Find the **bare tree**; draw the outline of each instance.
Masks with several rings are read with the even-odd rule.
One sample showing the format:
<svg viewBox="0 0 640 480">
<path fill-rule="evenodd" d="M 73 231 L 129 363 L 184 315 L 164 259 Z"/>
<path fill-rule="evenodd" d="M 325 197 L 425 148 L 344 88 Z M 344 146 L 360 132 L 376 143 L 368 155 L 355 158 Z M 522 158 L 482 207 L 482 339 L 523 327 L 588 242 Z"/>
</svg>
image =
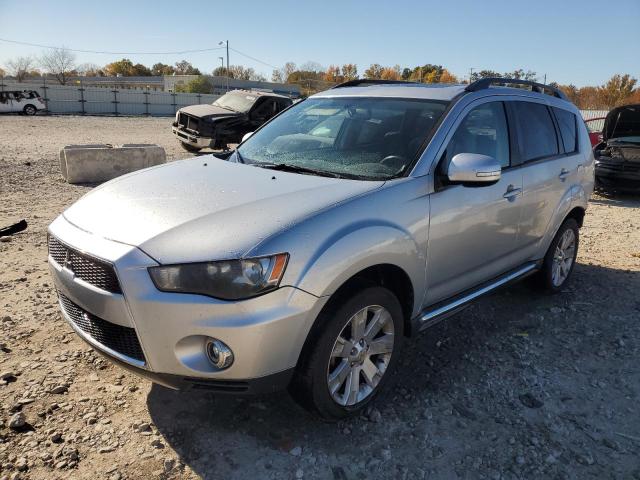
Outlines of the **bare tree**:
<svg viewBox="0 0 640 480">
<path fill-rule="evenodd" d="M 84 64 L 78 65 L 76 69 L 80 75 L 87 77 L 96 76 L 102 76 L 101 68 L 97 64 L 93 63 L 82 63 Z"/>
<path fill-rule="evenodd" d="M 49 51 L 43 52 L 40 61 L 41 64 L 47 72 L 53 75 L 61 85 L 65 85 L 70 75 L 74 70 L 76 57 L 74 53 L 64 47 L 62 48 L 54 48 Z"/>
<path fill-rule="evenodd" d="M 8 70 L 9 74 L 15 77 L 18 82 L 24 81 L 24 78 L 28 76 L 29 71 L 32 67 L 34 63 L 34 59 L 28 56 L 24 56 L 9 60 L 6 65 Z"/>
<path fill-rule="evenodd" d="M 284 83 L 283 79 L 283 75 L 282 71 L 278 69 L 274 69 L 272 72 L 271 81 L 277 83 Z"/>
</svg>

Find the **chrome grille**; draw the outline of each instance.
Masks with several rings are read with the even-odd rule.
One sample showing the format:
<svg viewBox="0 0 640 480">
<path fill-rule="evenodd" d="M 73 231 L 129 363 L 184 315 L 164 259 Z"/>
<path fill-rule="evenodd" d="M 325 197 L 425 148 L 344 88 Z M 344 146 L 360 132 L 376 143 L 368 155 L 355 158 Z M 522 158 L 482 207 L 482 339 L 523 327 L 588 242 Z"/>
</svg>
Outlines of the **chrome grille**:
<svg viewBox="0 0 640 480">
<path fill-rule="evenodd" d="M 100 344 L 128 357 L 145 362 L 145 358 L 135 330 L 131 328 L 111 323 L 96 316 L 86 311 L 72 301 L 62 293 L 58 292 L 61 307 L 75 325 L 87 335 Z"/>
<path fill-rule="evenodd" d="M 75 276 L 90 284 L 109 292 L 121 294 L 122 291 L 113 266 L 109 263 L 78 251 L 64 244 L 53 236 L 48 235 L 48 245 L 49 253 L 55 262 L 62 267 L 67 268 L 73 272 Z"/>
</svg>

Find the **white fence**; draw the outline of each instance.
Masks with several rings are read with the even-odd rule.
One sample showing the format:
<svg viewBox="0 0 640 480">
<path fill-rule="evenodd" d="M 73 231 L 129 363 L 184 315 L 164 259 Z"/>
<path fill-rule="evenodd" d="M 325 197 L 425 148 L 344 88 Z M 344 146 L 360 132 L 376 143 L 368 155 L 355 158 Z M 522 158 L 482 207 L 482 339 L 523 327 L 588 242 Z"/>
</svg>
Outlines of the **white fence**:
<svg viewBox="0 0 640 480">
<path fill-rule="evenodd" d="M 172 116 L 181 108 L 185 106 L 204 103 L 213 103 L 220 95 L 164 92 L 159 92 L 146 89 L 123 89 L 75 86 L 65 86 L 48 83 L 39 84 L 27 83 L 8 83 L 0 82 L 0 90 L 4 91 L 19 90 L 36 90 L 43 98 L 50 113 L 69 114 L 110 115 L 137 115 L 160 116 Z"/>
<path fill-rule="evenodd" d="M 164 92 L 153 91 L 148 89 L 109 88 L 74 86 L 65 86 L 49 83 L 38 84 L 30 83 L 6 83 L 0 78 L 0 91 L 21 90 L 36 90 L 44 98 L 49 113 L 72 114 L 105 115 L 128 115 L 173 116 L 181 107 L 197 104 L 209 104 L 217 99 L 220 95 Z M 580 110 L 583 120 L 607 116 L 608 110 Z"/>
<path fill-rule="evenodd" d="M 584 120 L 588 120 L 590 119 L 597 118 L 606 117 L 608 110 L 580 110 L 582 116 Z"/>
</svg>

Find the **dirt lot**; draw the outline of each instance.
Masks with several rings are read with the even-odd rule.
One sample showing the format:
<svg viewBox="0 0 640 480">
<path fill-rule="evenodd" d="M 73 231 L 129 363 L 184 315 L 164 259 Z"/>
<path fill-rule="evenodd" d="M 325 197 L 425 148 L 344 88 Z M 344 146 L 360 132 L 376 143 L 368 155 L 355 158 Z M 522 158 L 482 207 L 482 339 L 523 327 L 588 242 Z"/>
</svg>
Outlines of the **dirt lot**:
<svg viewBox="0 0 640 480">
<path fill-rule="evenodd" d="M 323 478 L 336 480 L 374 478 L 474 478 L 640 479 L 640 198 L 594 198 L 588 211 L 573 281 L 563 293 L 545 298 L 522 284 L 486 299 L 429 332 L 408 348 L 396 390 L 378 401 L 365 416 L 338 424 L 323 424 L 311 418 L 284 394 L 258 399 L 236 399 L 195 392 L 175 392 L 153 385 L 108 364 L 76 337 L 60 316 L 46 263 L 46 226 L 66 207 L 89 189 L 63 183 L 57 161 L 58 149 L 68 143 L 159 143 L 172 159 L 186 157 L 169 132 L 170 119 L 47 117 L 0 117 L 0 226 L 25 217 L 30 228 L 0 244 L 0 405 L 0 479 L 111 478 Z M 23 416 L 26 424 L 17 430 L 9 427 Z"/>
</svg>

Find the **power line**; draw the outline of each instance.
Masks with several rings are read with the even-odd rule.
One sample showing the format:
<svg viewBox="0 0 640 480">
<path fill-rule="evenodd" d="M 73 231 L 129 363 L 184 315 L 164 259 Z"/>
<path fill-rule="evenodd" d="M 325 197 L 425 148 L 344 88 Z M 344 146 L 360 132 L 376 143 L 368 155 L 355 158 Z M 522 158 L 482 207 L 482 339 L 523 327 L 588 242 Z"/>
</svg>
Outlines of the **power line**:
<svg viewBox="0 0 640 480">
<path fill-rule="evenodd" d="M 205 52 L 223 49 L 225 47 L 215 47 L 203 49 L 177 51 L 161 52 L 125 52 L 103 51 L 76 49 L 70 48 L 24 42 L 0 38 L 0 41 L 3 42 L 34 47 L 53 49 L 62 48 L 69 51 L 81 53 L 107 54 L 114 55 L 173 55 Z M 235 51 L 243 55 L 242 53 Z M 260 60 L 254 59 L 254 60 L 258 61 Z"/>
<path fill-rule="evenodd" d="M 279 67 L 277 67 L 268 63 L 251 56 L 238 50 L 231 47 L 229 47 L 229 49 L 245 57 L 255 61 L 262 64 L 270 67 L 274 69 L 279 69 Z"/>
</svg>

